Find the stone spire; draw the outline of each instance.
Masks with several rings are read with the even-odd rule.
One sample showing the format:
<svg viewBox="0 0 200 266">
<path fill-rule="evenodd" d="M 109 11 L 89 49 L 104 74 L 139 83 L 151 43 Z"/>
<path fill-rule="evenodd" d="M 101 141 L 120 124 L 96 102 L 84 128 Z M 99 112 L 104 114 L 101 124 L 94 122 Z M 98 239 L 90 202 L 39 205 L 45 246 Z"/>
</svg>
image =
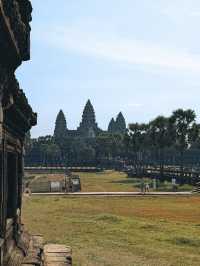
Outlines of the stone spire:
<svg viewBox="0 0 200 266">
<path fill-rule="evenodd" d="M 125 119 L 122 113 L 123 112 L 120 112 L 117 117 L 115 125 L 116 127 L 116 132 L 119 133 L 125 133 L 126 129 L 126 124 Z"/>
<path fill-rule="evenodd" d="M 92 105 L 90 100 L 88 100 L 85 106 L 82 117 L 82 125 L 88 126 L 91 125 L 93 125 L 91 126 L 95 125 L 96 122 L 95 113 L 93 106 L 94 105 Z"/>
<path fill-rule="evenodd" d="M 60 140 L 62 140 L 66 133 L 67 127 L 66 119 L 64 114 L 62 110 L 60 110 L 57 116 L 55 124 L 54 137 L 55 138 L 56 142 L 60 142 Z"/>
<path fill-rule="evenodd" d="M 85 106 L 83 111 L 82 120 L 78 129 L 78 130 L 80 133 L 82 135 L 90 137 L 91 135 L 95 136 L 98 130 L 99 130 L 96 121 L 95 112 L 90 100 L 88 100 Z"/>
<path fill-rule="evenodd" d="M 115 118 L 112 118 L 108 126 L 108 132 L 113 133 L 115 132 L 116 127 L 116 123 L 114 119 Z"/>
</svg>

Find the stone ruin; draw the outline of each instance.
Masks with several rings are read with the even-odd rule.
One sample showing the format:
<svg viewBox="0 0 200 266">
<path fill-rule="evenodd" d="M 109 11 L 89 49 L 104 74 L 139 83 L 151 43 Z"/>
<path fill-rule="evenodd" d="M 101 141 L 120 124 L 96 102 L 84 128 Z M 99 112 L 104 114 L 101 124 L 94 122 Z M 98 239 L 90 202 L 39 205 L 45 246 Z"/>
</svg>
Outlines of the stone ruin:
<svg viewBox="0 0 200 266">
<path fill-rule="evenodd" d="M 71 265 L 71 249 L 64 246 L 54 245 L 49 245 L 43 246 L 43 240 L 41 236 L 31 236 L 25 231 L 21 221 L 22 191 L 22 182 L 24 167 L 23 168 L 24 150 L 24 141 L 26 133 L 37 123 L 37 116 L 32 110 L 23 91 L 20 89 L 19 84 L 15 76 L 15 70 L 20 66 L 22 62 L 30 59 L 30 26 L 32 7 L 29 0 L 0 0 L 0 147 L 1 151 L 0 156 L 0 167 L 1 171 L 0 178 L 0 266 L 37 265 L 60 266 Z"/>
</svg>

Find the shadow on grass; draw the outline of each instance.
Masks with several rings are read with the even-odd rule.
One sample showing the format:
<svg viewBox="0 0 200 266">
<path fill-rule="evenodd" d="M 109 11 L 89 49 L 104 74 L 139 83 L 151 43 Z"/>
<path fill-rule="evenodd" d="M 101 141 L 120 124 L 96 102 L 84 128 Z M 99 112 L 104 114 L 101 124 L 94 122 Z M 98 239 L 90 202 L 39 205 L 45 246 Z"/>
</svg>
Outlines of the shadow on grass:
<svg viewBox="0 0 200 266">
<path fill-rule="evenodd" d="M 118 223 L 122 220 L 117 216 L 108 214 L 101 214 L 97 216 L 96 219 L 97 221 L 101 221 L 111 223 Z"/>
<path fill-rule="evenodd" d="M 158 229 L 157 225 L 149 224 L 144 224 L 146 225 L 143 225 L 139 228 L 149 231 L 157 231 Z"/>
<path fill-rule="evenodd" d="M 193 239 L 185 237 L 178 237 L 173 239 L 169 242 L 172 242 L 174 244 L 184 246 L 182 245 L 187 246 L 196 247 L 200 247 L 200 240 L 198 239 Z"/>
<path fill-rule="evenodd" d="M 124 180 L 112 181 L 109 183 L 122 184 L 134 184 L 134 185 L 138 183 L 138 181 L 134 180 L 129 180 L 131 179 L 127 180 Z"/>
</svg>

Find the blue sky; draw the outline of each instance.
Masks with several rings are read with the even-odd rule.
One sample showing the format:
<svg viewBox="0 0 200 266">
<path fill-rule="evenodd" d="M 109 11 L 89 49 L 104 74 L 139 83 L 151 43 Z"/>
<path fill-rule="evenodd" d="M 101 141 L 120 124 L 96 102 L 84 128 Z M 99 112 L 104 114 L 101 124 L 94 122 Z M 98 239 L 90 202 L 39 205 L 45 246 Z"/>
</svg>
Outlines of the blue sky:
<svg viewBox="0 0 200 266">
<path fill-rule="evenodd" d="M 34 137 L 53 133 L 55 119 L 59 109 L 63 109 L 67 119 L 68 127 L 72 129 L 77 127 L 80 121 L 83 108 L 88 98 L 90 98 L 95 108 L 97 120 L 101 129 L 106 129 L 110 118 L 116 116 L 119 111 L 123 112 L 127 122 L 146 122 L 158 115 L 169 115 L 175 108 L 191 108 L 195 110 L 200 118 L 200 37 L 199 33 L 200 17 L 200 0 L 80 0 L 61 0 L 57 2 L 52 0 L 32 0 L 33 8 L 31 61 L 24 63 L 17 71 L 17 76 L 33 108 L 38 114 L 38 125 L 31 131 Z"/>
</svg>

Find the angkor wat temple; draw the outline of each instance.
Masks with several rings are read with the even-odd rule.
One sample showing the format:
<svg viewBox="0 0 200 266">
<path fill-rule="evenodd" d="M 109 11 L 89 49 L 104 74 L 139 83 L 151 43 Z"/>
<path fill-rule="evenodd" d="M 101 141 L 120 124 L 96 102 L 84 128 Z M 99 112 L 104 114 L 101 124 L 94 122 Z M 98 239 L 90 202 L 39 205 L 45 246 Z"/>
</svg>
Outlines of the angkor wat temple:
<svg viewBox="0 0 200 266">
<path fill-rule="evenodd" d="M 115 121 L 113 117 L 109 123 L 108 130 L 106 131 L 102 131 L 104 130 L 100 129 L 96 121 L 96 118 L 94 108 L 90 100 L 88 100 L 84 108 L 82 116 L 82 120 L 77 130 L 71 130 L 67 128 L 67 124 L 65 116 L 62 110 L 58 113 L 56 120 L 54 134 L 55 139 L 57 138 L 61 138 L 66 136 L 69 137 L 77 137 L 94 138 L 100 134 L 104 132 L 115 134 L 115 133 L 122 134 L 126 131 L 126 123 L 123 115 L 120 111 Z"/>
</svg>

